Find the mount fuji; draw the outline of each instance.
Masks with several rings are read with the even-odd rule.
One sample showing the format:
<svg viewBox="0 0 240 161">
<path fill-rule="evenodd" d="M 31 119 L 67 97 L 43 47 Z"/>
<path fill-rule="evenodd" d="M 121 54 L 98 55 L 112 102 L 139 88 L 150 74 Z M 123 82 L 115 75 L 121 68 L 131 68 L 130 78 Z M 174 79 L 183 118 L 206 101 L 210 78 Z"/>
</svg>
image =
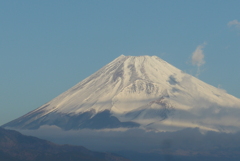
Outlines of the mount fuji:
<svg viewBox="0 0 240 161">
<path fill-rule="evenodd" d="M 227 132 L 234 132 L 240 130 L 240 99 L 228 94 L 223 90 L 212 86 L 180 70 L 156 56 L 126 56 L 122 55 L 117 58 L 93 74 L 58 96 L 49 102 L 17 119 L 2 126 L 4 127 L 18 129 L 37 129 L 45 125 L 54 125 L 64 130 L 91 129 L 97 129 L 140 128 L 145 130 L 164 131 L 174 131 L 186 128 L 198 128 L 204 131 Z"/>
</svg>

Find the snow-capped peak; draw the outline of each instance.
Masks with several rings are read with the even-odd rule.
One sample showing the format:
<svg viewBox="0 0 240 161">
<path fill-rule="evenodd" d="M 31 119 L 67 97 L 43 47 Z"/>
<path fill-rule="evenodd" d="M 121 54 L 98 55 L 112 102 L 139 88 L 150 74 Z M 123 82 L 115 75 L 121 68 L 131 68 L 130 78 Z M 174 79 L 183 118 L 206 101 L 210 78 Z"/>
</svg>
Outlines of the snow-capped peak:
<svg viewBox="0 0 240 161">
<path fill-rule="evenodd" d="M 184 127 L 199 127 L 206 130 L 213 130 L 218 131 L 220 126 L 224 126 L 227 130 L 231 129 L 231 122 L 225 120 L 226 107 L 239 111 L 240 107 L 240 100 L 237 98 L 228 94 L 224 91 L 207 84 L 192 76 L 185 73 L 156 56 L 126 56 L 122 55 L 117 58 L 96 72 L 43 106 L 25 115 L 21 118 L 32 118 L 26 122 L 28 123 L 41 118 L 50 117 L 51 113 L 64 115 L 75 116 L 87 113 L 91 113 L 91 118 L 104 111 L 110 111 L 111 116 L 115 117 L 122 122 L 134 122 L 145 128 L 151 128 L 159 130 L 172 130 Z M 240 127 L 240 123 L 236 122 L 234 126 Z M 234 115 L 237 112 L 229 112 Z M 217 119 L 224 120 L 218 122 Z M 38 117 L 30 117 L 36 115 Z M 235 121 L 239 121 L 237 117 Z"/>
</svg>

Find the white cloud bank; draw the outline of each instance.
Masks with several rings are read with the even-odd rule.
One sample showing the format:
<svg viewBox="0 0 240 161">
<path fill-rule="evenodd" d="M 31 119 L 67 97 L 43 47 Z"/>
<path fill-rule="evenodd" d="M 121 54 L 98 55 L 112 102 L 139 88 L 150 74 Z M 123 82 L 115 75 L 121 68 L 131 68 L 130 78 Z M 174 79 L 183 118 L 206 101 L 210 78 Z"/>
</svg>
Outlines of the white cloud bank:
<svg viewBox="0 0 240 161">
<path fill-rule="evenodd" d="M 231 27 L 232 27 L 232 26 L 237 28 L 240 29 L 240 22 L 237 20 L 233 20 L 229 22 L 228 21 L 228 26 Z"/>
</svg>

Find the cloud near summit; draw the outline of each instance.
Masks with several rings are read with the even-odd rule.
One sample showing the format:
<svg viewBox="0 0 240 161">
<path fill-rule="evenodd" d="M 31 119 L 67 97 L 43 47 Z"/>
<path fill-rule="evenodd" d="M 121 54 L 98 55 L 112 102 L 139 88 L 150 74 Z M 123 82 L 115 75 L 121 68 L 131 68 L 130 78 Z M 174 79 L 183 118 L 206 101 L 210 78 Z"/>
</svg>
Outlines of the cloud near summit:
<svg viewBox="0 0 240 161">
<path fill-rule="evenodd" d="M 199 45 L 196 49 L 192 54 L 192 56 L 191 61 L 192 65 L 200 67 L 201 66 L 204 64 L 205 64 L 203 49 L 205 45 L 204 43 L 203 45 Z"/>
<path fill-rule="evenodd" d="M 201 44 L 203 45 L 198 45 L 194 52 L 192 53 L 191 58 L 191 62 L 193 66 L 197 66 L 197 70 L 196 77 L 198 77 L 200 75 L 201 71 L 201 69 L 200 69 L 203 64 L 204 66 L 205 62 L 204 58 L 205 56 L 203 50 L 204 46 L 205 48 L 206 43 Z"/>
</svg>

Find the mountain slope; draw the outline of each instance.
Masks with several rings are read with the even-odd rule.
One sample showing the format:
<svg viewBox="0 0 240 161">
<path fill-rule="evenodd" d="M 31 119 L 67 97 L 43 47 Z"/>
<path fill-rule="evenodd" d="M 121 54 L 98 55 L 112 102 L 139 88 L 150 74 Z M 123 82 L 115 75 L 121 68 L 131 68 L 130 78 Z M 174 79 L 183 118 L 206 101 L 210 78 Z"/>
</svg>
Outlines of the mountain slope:
<svg viewBox="0 0 240 161">
<path fill-rule="evenodd" d="M 207 84 L 192 76 L 185 73 L 161 59 L 155 56 L 125 56 L 121 55 L 95 73 L 44 105 L 33 111 L 15 120 L 3 125 L 3 127 L 9 127 L 21 129 L 36 129 L 43 125 L 55 125 L 65 130 L 89 128 L 93 129 L 114 128 L 120 128 L 118 127 L 129 128 L 137 127 L 161 131 L 173 131 L 189 127 L 198 127 L 203 130 L 218 131 L 234 131 L 239 130 L 240 124 L 239 116 L 240 112 L 240 99 L 230 95 L 224 91 Z"/>
<path fill-rule="evenodd" d="M 124 158 L 107 153 L 94 152 L 86 149 L 86 148 L 78 146 L 62 145 L 58 145 L 35 137 L 22 135 L 18 132 L 11 130 L 6 130 L 0 127 L 0 160 L 8 161 L 50 161 L 54 160 L 63 161 L 75 160 L 94 161 L 130 161 Z"/>
</svg>

